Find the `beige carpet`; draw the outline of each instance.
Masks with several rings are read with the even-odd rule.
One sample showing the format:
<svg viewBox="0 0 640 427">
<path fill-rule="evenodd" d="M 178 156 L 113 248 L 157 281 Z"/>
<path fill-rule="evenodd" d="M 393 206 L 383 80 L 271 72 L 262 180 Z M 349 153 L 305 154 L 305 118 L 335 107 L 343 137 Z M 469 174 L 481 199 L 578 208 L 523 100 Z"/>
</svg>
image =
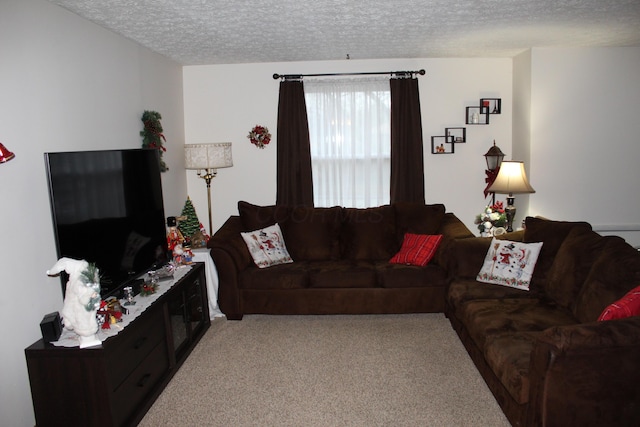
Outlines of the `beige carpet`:
<svg viewBox="0 0 640 427">
<path fill-rule="evenodd" d="M 440 314 L 411 314 L 406 315 L 326 316 L 245 316 L 241 322 L 217 319 L 143 420 L 140 426 L 400 426 L 510 426 L 444 315 Z"/>
</svg>

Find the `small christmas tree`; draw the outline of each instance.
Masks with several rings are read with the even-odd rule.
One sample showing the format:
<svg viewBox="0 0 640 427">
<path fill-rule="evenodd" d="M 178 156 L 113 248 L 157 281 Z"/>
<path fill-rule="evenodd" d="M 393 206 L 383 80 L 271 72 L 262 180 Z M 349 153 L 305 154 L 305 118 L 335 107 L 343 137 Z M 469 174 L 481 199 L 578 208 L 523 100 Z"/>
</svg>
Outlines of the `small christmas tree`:
<svg viewBox="0 0 640 427">
<path fill-rule="evenodd" d="M 193 236 L 196 232 L 200 230 L 200 223 L 198 218 L 194 207 L 189 197 L 188 197 L 183 208 L 181 216 L 186 218 L 178 223 L 178 227 L 181 232 L 185 238 L 191 240 Z"/>
</svg>

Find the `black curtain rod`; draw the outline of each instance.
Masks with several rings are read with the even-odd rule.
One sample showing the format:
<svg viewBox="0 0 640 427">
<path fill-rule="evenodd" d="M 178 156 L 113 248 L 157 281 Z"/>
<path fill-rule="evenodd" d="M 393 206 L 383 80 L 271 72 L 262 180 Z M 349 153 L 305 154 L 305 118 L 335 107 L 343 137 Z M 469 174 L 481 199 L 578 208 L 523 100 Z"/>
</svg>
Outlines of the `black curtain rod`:
<svg viewBox="0 0 640 427">
<path fill-rule="evenodd" d="M 310 74 L 299 74 L 293 75 L 291 74 L 287 75 L 273 74 L 273 79 L 283 79 L 287 80 L 296 79 L 301 79 L 304 77 L 318 77 L 341 76 L 370 75 L 403 75 L 403 76 L 419 74 L 420 75 L 425 75 L 426 73 L 424 69 L 416 71 L 400 71 L 378 72 L 367 72 L 345 73 L 332 73 Z"/>
</svg>

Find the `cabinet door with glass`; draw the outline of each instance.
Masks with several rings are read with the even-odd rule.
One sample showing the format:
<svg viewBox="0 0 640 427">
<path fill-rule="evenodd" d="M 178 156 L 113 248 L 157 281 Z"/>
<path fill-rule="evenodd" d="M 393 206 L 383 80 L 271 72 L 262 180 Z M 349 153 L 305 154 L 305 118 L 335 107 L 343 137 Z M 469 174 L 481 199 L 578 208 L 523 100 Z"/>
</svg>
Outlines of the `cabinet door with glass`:
<svg viewBox="0 0 640 427">
<path fill-rule="evenodd" d="M 172 334 L 173 347 L 176 361 L 180 361 L 183 356 L 184 350 L 190 347 L 190 345 L 195 339 L 200 337 L 203 330 L 209 322 L 208 305 L 207 301 L 205 271 L 202 263 L 196 263 L 194 266 L 194 272 L 184 279 L 189 281 L 183 285 L 178 292 L 176 292 L 169 298 L 168 303 L 169 318 Z"/>
</svg>

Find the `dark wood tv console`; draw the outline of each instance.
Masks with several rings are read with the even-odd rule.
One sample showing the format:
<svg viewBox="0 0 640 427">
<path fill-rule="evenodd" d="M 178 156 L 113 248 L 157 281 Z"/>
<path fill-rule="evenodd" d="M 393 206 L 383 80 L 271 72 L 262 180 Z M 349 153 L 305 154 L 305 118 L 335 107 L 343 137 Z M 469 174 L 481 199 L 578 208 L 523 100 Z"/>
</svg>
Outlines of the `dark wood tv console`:
<svg viewBox="0 0 640 427">
<path fill-rule="evenodd" d="M 58 347 L 39 340 L 25 350 L 37 426 L 128 426 L 138 424 L 203 335 L 210 326 L 204 263 L 195 263 L 191 270 L 117 335 L 107 339 L 98 347 L 81 349 L 77 347 Z"/>
</svg>

